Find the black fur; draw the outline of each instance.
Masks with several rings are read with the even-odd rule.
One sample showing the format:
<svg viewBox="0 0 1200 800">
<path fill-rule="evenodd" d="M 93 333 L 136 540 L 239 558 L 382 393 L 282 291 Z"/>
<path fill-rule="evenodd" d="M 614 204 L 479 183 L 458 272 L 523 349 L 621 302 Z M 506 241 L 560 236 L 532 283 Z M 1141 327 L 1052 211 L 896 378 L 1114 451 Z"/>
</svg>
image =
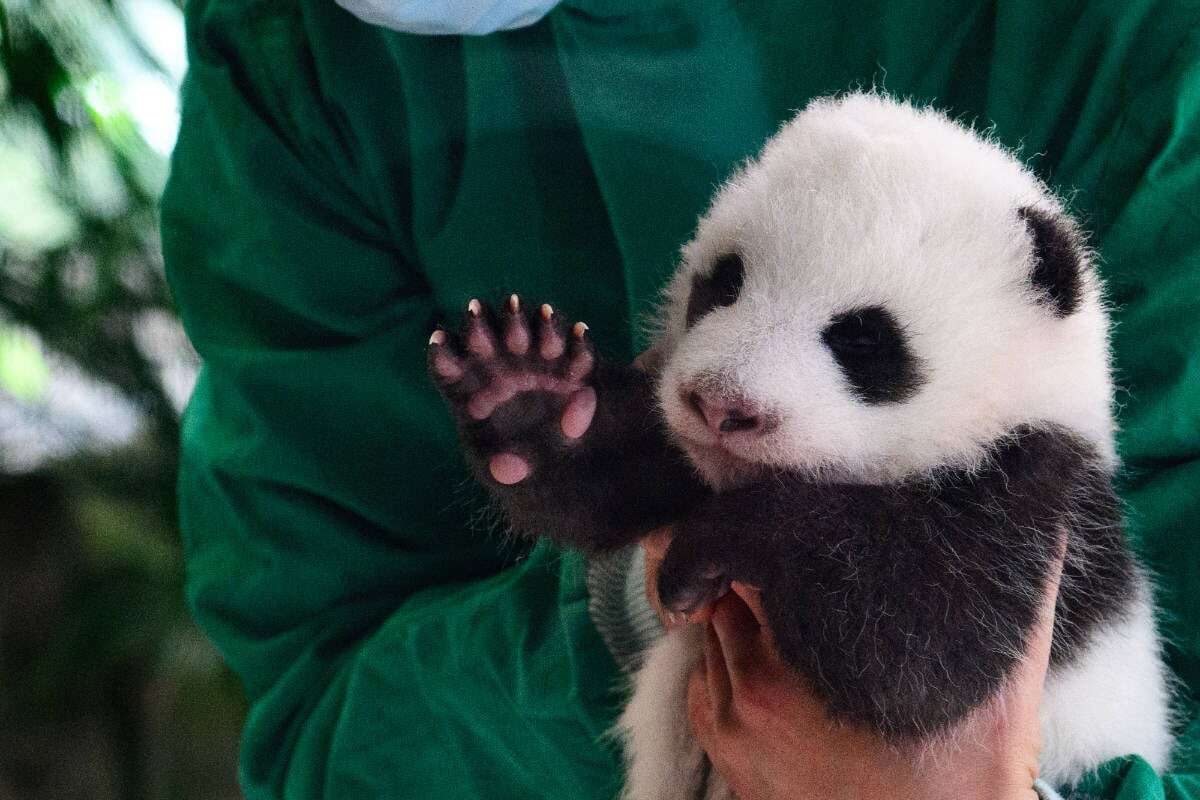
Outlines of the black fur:
<svg viewBox="0 0 1200 800">
<path fill-rule="evenodd" d="M 703 316 L 718 307 L 730 306 L 737 301 L 743 285 L 745 268 L 741 256 L 732 252 L 718 259 L 710 274 L 703 276 L 698 275 L 693 278 L 693 284 L 686 311 L 686 322 L 689 327 Z"/>
<path fill-rule="evenodd" d="M 1064 221 L 1046 212 L 1033 207 L 1022 207 L 1017 213 L 1026 224 L 1033 238 L 1035 263 L 1030 278 L 1032 285 L 1053 307 L 1057 316 L 1067 316 L 1075 312 L 1080 305 L 1083 288 L 1082 264 L 1080 255 L 1082 248 L 1078 234 Z"/>
<path fill-rule="evenodd" d="M 912 396 L 924 381 L 919 361 L 908 345 L 901 327 L 889 311 L 879 306 L 868 306 L 836 315 L 822 333 L 822 340 L 830 350 L 857 397 L 864 402 L 872 404 L 902 401 Z"/>
<path fill-rule="evenodd" d="M 867 725 L 895 740 L 918 737 L 942 730 L 990 698 L 1013 668 L 1036 616 L 1043 587 L 1063 529 L 1068 531 L 1066 559 L 1057 610 L 1051 661 L 1070 662 L 1098 624 L 1123 613 L 1137 588 L 1136 568 L 1122 534 L 1120 509 L 1108 476 L 1088 443 L 1062 428 L 1021 428 L 996 443 L 989 458 L 975 470 L 941 470 L 925 478 L 885 485 L 819 484 L 788 470 L 772 470 L 750 485 L 715 495 L 698 482 L 684 455 L 672 443 L 655 407 L 652 378 L 632 368 L 597 363 L 590 380 L 599 395 L 595 421 L 580 441 L 566 441 L 559 428 L 562 398 L 542 391 L 519 395 L 480 423 L 464 414 L 466 397 L 483 383 L 478 373 L 500 368 L 475 358 L 467 375 L 451 385 L 434 375 L 455 414 L 470 462 L 520 531 L 592 552 L 624 545 L 660 524 L 675 523 L 675 536 L 661 569 L 658 590 L 665 605 L 682 611 L 718 597 L 734 579 L 760 586 L 773 633 L 785 658 L 810 684 L 837 718 Z M 534 467 L 531 475 L 515 486 L 500 486 L 487 471 L 488 456 L 501 451 L 521 453 Z M 556 369 L 528 357 L 498 356 L 505 368 Z"/>
<path fill-rule="evenodd" d="M 760 586 L 771 628 L 784 658 L 804 676 L 837 719 L 866 724 L 892 739 L 919 737 L 942 730 L 991 697 L 1015 665 L 1035 617 L 1061 528 L 1069 531 L 1052 648 L 1052 663 L 1069 662 L 1098 623 L 1122 613 L 1136 589 L 1135 566 L 1122 534 L 1120 509 L 1106 474 L 1096 468 L 1097 459 L 1088 444 L 1064 430 L 1023 428 L 996 445 L 993 456 L 977 471 L 941 471 L 927 478 L 889 485 L 815 484 L 791 472 L 777 471 L 750 486 L 714 496 L 676 524 L 675 537 L 659 574 L 659 595 L 666 607 L 684 610 L 710 600 L 732 579 Z"/>
</svg>

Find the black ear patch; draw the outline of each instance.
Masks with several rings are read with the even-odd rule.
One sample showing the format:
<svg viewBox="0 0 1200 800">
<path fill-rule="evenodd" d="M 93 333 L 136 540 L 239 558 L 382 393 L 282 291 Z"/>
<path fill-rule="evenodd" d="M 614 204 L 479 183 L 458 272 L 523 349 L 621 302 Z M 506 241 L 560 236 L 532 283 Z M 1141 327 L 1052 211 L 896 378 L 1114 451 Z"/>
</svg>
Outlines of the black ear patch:
<svg viewBox="0 0 1200 800">
<path fill-rule="evenodd" d="M 741 256 L 735 253 L 730 253 L 718 259 L 711 272 L 705 276 L 694 276 L 686 313 L 686 322 L 689 327 L 703 316 L 716 308 L 732 305 L 738 298 L 743 285 L 745 269 Z"/>
<path fill-rule="evenodd" d="M 1024 207 L 1018 210 L 1018 214 L 1028 227 L 1033 238 L 1035 264 L 1030 279 L 1032 285 L 1052 306 L 1057 316 L 1064 317 L 1073 313 L 1080 305 L 1083 288 L 1081 249 L 1082 245 L 1077 234 L 1051 213 L 1032 207 Z"/>
<path fill-rule="evenodd" d="M 920 362 L 909 346 L 901 328 L 893 316 L 882 306 L 869 306 L 836 315 L 822 333 L 822 339 L 831 352 L 857 396 L 866 403 L 875 404 L 903 401 L 912 395 L 925 381 Z"/>
</svg>

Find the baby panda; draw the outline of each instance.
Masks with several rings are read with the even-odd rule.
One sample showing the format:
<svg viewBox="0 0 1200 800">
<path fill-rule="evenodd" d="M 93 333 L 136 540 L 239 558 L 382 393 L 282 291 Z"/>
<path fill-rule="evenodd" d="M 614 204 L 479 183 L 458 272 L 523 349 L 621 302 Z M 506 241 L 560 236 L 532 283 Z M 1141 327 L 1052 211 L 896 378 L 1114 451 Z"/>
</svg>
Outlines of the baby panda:
<svg viewBox="0 0 1200 800">
<path fill-rule="evenodd" d="M 757 586 L 780 654 L 839 721 L 869 727 L 897 745 L 935 738 L 995 696 L 1021 658 L 1061 541 L 1066 547 L 1043 707 L 1042 776 L 1051 783 L 1068 783 L 1108 758 L 1136 752 L 1161 770 L 1171 750 L 1169 696 L 1147 579 L 1123 537 L 1121 508 L 1111 485 L 1116 464 L 1106 313 L 1091 255 L 1058 199 L 1009 152 L 942 114 L 875 93 L 812 101 L 718 191 L 668 288 L 654 374 L 599 359 L 582 324 L 569 325 L 550 305 L 527 306 L 515 295 L 495 311 L 473 300 L 460 333 L 437 330 L 428 348 L 431 374 L 454 412 L 468 459 L 517 529 L 595 554 L 628 545 L 658 525 L 675 525 L 657 587 L 665 608 L 686 613 L 716 600 L 734 580 Z M 692 625 L 666 634 L 645 658 L 622 721 L 629 761 L 626 796 L 635 800 L 729 796 L 718 778 L 709 779 L 686 720 L 686 681 L 701 645 Z"/>
</svg>

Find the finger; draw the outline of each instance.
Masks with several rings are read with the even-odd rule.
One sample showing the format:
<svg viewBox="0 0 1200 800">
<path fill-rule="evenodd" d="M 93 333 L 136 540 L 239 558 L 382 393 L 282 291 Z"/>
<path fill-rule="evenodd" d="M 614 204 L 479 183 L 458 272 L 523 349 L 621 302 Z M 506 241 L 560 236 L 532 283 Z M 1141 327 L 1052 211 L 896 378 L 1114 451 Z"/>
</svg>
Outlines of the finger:
<svg viewBox="0 0 1200 800">
<path fill-rule="evenodd" d="M 708 624 L 706 628 L 706 637 L 704 645 L 704 667 L 709 703 L 714 725 L 727 719 L 731 704 L 733 687 L 730 673 L 727 668 L 727 657 L 723 651 L 722 643 L 714 628 L 715 624 Z"/>
<path fill-rule="evenodd" d="M 591 372 L 595 363 L 595 357 L 590 343 L 586 337 L 586 333 L 589 329 L 585 322 L 579 321 L 571 328 L 570 358 L 566 373 L 567 380 L 576 382 L 584 380 Z"/>
<path fill-rule="evenodd" d="M 731 683 L 735 687 L 743 684 L 750 678 L 756 664 L 762 664 L 765 655 L 760 636 L 761 628 L 745 602 L 738 595 L 728 594 L 715 604 L 711 625 L 723 656 L 723 662 Z"/>
<path fill-rule="evenodd" d="M 673 533 L 671 526 L 664 526 L 651 532 L 641 541 L 645 570 L 645 592 L 649 603 L 667 630 L 676 626 L 672 615 L 666 612 L 659 599 L 657 592 L 659 568 L 670 544 Z"/>
<path fill-rule="evenodd" d="M 646 554 L 648 562 L 651 558 L 657 563 L 661 563 L 670 545 L 674 529 L 670 526 L 663 526 L 652 531 L 640 541 Z"/>
<path fill-rule="evenodd" d="M 1038 717 L 1052 647 L 1055 612 L 1062 572 L 1065 541 L 1065 535 L 1058 545 L 1058 551 L 1044 585 L 1044 593 L 1038 620 L 1030 631 L 1023 658 L 1016 668 L 1006 688 L 998 697 L 990 713 L 982 713 L 977 720 L 977 725 L 987 726 L 984 741 L 1001 741 L 1016 742 L 1016 747 L 1035 756 L 1040 747 L 1041 727 Z M 1036 765 L 1036 758 L 1027 759 L 1031 765 Z"/>
<path fill-rule="evenodd" d="M 760 628 L 767 630 L 768 626 L 766 615 L 762 602 L 760 589 L 738 581 L 733 581 L 730 585 L 731 590 L 740 597 L 752 614 Z"/>
<path fill-rule="evenodd" d="M 1031 633 L 1031 638 L 1027 645 L 1024 663 L 1018 673 L 1017 680 L 1025 685 L 1039 697 L 1048 666 L 1052 645 L 1055 614 L 1064 564 L 1066 544 L 1066 536 L 1062 535 L 1059 541 L 1056 555 L 1045 583 L 1044 593 L 1038 621 Z"/>
<path fill-rule="evenodd" d="M 566 345 L 566 340 L 561 329 L 561 322 L 555 315 L 553 308 L 548 304 L 543 304 L 538 311 L 541 319 L 538 337 L 538 347 L 539 353 L 544 360 L 553 360 L 559 358 L 564 352 Z"/>
<path fill-rule="evenodd" d="M 526 319 L 521 307 L 518 295 L 512 293 L 507 302 L 504 323 L 504 339 L 506 350 L 515 355 L 522 356 L 526 354 L 530 345 L 531 337 Z"/>
<path fill-rule="evenodd" d="M 467 350 L 482 359 L 489 359 L 494 356 L 497 345 L 490 318 L 491 312 L 477 299 L 472 299 L 468 305 L 465 325 Z"/>
<path fill-rule="evenodd" d="M 448 383 L 453 383 L 461 379 L 466 370 L 462 360 L 453 350 L 447 334 L 444 330 L 438 329 L 431 334 L 428 344 L 430 365 L 437 376 Z"/>
</svg>

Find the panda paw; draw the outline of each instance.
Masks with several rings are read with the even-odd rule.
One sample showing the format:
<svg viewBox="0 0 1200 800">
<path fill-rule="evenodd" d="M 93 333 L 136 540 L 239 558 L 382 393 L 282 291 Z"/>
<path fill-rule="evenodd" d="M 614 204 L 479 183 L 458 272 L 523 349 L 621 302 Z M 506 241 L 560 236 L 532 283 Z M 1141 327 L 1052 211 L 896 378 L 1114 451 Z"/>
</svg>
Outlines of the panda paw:
<svg viewBox="0 0 1200 800">
<path fill-rule="evenodd" d="M 781 561 L 780 542 L 786 542 L 772 527 L 772 520 L 778 517 L 774 510 L 781 497 L 773 480 L 716 494 L 695 505 L 673 524 L 674 535 L 659 567 L 657 578 L 658 599 L 665 610 L 688 617 L 718 601 L 729 592 L 733 581 L 760 588 L 767 587 L 774 567 Z"/>
<path fill-rule="evenodd" d="M 736 559 L 729 551 L 730 544 L 718 536 L 706 525 L 697 525 L 698 518 L 703 519 L 704 508 L 675 524 L 675 535 L 658 569 L 656 590 L 662 607 L 671 614 L 679 614 L 686 618 L 714 604 L 729 592 L 732 580 L 746 580 L 750 574 L 742 574 Z"/>
<path fill-rule="evenodd" d="M 712 606 L 730 591 L 731 580 L 726 570 L 712 562 L 697 562 L 688 569 L 676 563 L 667 565 L 667 569 L 659 573 L 657 591 L 661 605 L 668 613 L 681 615 L 685 619 L 705 608 Z"/>
<path fill-rule="evenodd" d="M 429 339 L 428 364 L 430 375 L 455 414 L 468 449 L 485 464 L 489 478 L 504 487 L 526 480 L 544 456 L 579 444 L 591 426 L 598 400 L 592 381 L 596 357 L 584 323 L 578 322 L 571 326 L 547 304 L 527 310 L 515 293 L 496 311 L 478 300 L 471 300 L 459 333 L 436 329 Z"/>
</svg>

